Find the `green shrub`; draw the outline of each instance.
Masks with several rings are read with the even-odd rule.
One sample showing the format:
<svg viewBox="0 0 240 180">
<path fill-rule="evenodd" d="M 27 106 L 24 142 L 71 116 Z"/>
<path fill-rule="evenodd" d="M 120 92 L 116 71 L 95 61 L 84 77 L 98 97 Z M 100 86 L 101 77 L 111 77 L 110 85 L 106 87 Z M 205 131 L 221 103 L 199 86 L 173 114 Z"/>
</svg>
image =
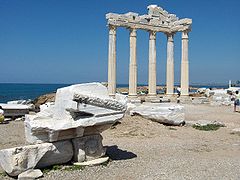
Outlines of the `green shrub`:
<svg viewBox="0 0 240 180">
<path fill-rule="evenodd" d="M 192 127 L 199 130 L 206 131 L 215 131 L 219 129 L 219 128 L 224 126 L 221 125 L 213 124 L 209 124 L 204 126 L 193 125 Z"/>
</svg>

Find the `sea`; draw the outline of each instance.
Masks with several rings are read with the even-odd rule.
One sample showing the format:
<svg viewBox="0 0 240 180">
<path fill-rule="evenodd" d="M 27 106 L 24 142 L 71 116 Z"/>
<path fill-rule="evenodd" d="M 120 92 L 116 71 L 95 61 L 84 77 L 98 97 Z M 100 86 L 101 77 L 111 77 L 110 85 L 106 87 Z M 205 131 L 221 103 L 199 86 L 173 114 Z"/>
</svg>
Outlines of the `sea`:
<svg viewBox="0 0 240 180">
<path fill-rule="evenodd" d="M 30 84 L 12 83 L 0 83 L 0 103 L 5 103 L 9 101 L 18 100 L 26 100 L 30 99 L 33 100 L 38 97 L 45 94 L 55 92 L 58 88 L 65 87 L 70 85 L 72 84 Z M 212 85 L 210 84 L 206 85 L 202 85 L 198 84 L 200 85 L 193 85 L 190 87 L 195 87 L 200 88 L 198 87 L 215 88 L 226 88 L 229 86 L 227 85 Z M 128 84 L 118 84 L 117 87 L 128 87 Z M 139 86 L 143 86 L 145 84 L 139 84 Z"/>
</svg>

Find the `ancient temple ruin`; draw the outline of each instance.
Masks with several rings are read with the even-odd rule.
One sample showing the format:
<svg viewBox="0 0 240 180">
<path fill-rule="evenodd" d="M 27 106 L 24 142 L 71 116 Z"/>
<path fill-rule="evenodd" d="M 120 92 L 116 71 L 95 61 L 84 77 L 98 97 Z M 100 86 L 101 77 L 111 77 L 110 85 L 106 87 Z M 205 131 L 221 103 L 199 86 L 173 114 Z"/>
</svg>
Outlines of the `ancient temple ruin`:
<svg viewBox="0 0 240 180">
<path fill-rule="evenodd" d="M 144 15 L 140 15 L 136 13 L 130 12 L 123 14 L 107 13 L 106 17 L 109 29 L 109 43 L 108 66 L 108 90 L 110 96 L 114 97 L 116 92 L 116 31 L 118 27 L 124 27 L 130 30 L 130 52 L 129 75 L 129 98 L 137 98 L 137 61 L 136 57 L 137 49 L 136 45 L 137 35 L 137 29 L 148 31 L 149 35 L 149 66 L 148 89 L 148 97 L 153 99 L 157 97 L 156 88 L 156 83 L 157 79 L 156 74 L 156 33 L 159 32 L 166 34 L 167 38 L 167 53 L 166 86 L 167 90 L 166 93 L 170 96 L 174 94 L 174 34 L 178 32 L 182 32 L 182 49 L 181 72 L 181 96 L 189 96 L 189 72 L 188 49 L 188 34 L 191 30 L 192 19 L 187 18 L 179 19 L 176 15 L 168 13 L 167 11 L 155 5 L 151 5 L 147 7 L 148 9 L 148 14 Z"/>
</svg>

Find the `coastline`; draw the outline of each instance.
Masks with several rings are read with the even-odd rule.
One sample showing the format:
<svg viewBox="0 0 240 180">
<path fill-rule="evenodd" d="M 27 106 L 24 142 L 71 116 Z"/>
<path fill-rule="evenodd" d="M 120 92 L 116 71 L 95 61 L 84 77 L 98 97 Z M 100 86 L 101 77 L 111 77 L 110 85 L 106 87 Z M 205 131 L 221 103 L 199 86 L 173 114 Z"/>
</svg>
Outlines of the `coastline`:
<svg viewBox="0 0 240 180">
<path fill-rule="evenodd" d="M 56 92 L 57 89 L 63 87 L 71 85 L 72 84 L 37 84 L 17 83 L 0 83 L 0 103 L 5 103 L 9 101 L 20 100 L 29 100 L 29 99 L 33 100 L 43 95 L 44 95 Z M 200 84 L 202 85 L 190 85 L 190 92 L 194 92 L 199 88 L 203 87 L 210 88 L 228 88 L 228 86 L 226 85 L 212 85 L 206 84 L 208 85 L 204 85 Z M 116 89 L 120 92 L 128 92 L 128 84 L 118 84 Z M 138 87 L 138 91 L 146 91 L 148 88 L 148 86 L 143 84 L 139 84 Z M 165 85 L 158 85 L 157 88 L 159 94 L 163 93 L 165 88 Z M 180 86 L 175 86 L 175 88 L 179 87 Z"/>
</svg>

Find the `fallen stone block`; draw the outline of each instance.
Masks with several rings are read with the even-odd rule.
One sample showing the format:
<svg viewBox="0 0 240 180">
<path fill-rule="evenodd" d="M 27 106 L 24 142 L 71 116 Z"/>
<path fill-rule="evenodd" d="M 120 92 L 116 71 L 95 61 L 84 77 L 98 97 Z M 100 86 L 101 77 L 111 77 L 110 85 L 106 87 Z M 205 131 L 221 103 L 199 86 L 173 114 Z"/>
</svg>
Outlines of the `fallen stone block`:
<svg viewBox="0 0 240 180">
<path fill-rule="evenodd" d="M 72 139 L 73 144 L 74 154 L 73 160 L 76 162 L 82 162 L 86 160 L 89 160 L 97 158 L 104 156 L 106 152 L 106 148 L 103 147 L 102 140 L 103 139 L 101 135 L 99 134 L 95 134 L 97 135 L 91 135 L 78 138 Z"/>
<path fill-rule="evenodd" d="M 30 169 L 18 175 L 18 180 L 34 180 L 43 176 L 43 174 L 41 170 L 39 169 Z"/>
<path fill-rule="evenodd" d="M 171 125 L 175 125 L 177 126 L 182 125 L 185 123 L 184 118 L 185 116 L 184 111 L 184 107 L 180 105 L 172 104 L 149 104 L 145 105 L 142 105 L 138 106 L 130 111 L 130 115 L 134 115 L 136 114 L 148 119 L 164 124 Z"/>
<path fill-rule="evenodd" d="M 7 117 L 13 117 L 24 116 L 25 114 L 29 114 L 29 107 L 27 105 L 17 104 L 6 104 L 0 103 L 0 106 L 3 108 L 4 112 L 4 116 Z"/>
<path fill-rule="evenodd" d="M 58 164 L 62 164 L 67 162 L 71 160 L 73 156 L 73 150 L 71 141 L 58 141 L 60 142 L 52 143 L 47 143 L 18 147 L 7 149 L 0 150 L 0 163 L 2 168 L 11 176 L 16 176 L 25 171 L 30 169 L 37 168 L 42 168 L 53 165 Z"/>
<path fill-rule="evenodd" d="M 56 99 L 55 104 L 34 115 L 27 115 L 25 119 L 25 133 L 26 139 L 28 143 L 34 143 L 53 142 L 61 140 L 71 139 L 84 136 L 84 132 L 86 128 L 96 126 L 100 126 L 107 125 L 104 127 L 109 127 L 124 116 L 126 109 L 127 105 L 127 100 L 126 96 L 116 94 L 115 99 L 109 97 L 108 92 L 106 87 L 99 83 L 88 83 L 84 84 L 79 84 L 66 87 L 58 89 L 56 95 Z M 101 130 L 105 130 L 104 128 Z"/>
</svg>

